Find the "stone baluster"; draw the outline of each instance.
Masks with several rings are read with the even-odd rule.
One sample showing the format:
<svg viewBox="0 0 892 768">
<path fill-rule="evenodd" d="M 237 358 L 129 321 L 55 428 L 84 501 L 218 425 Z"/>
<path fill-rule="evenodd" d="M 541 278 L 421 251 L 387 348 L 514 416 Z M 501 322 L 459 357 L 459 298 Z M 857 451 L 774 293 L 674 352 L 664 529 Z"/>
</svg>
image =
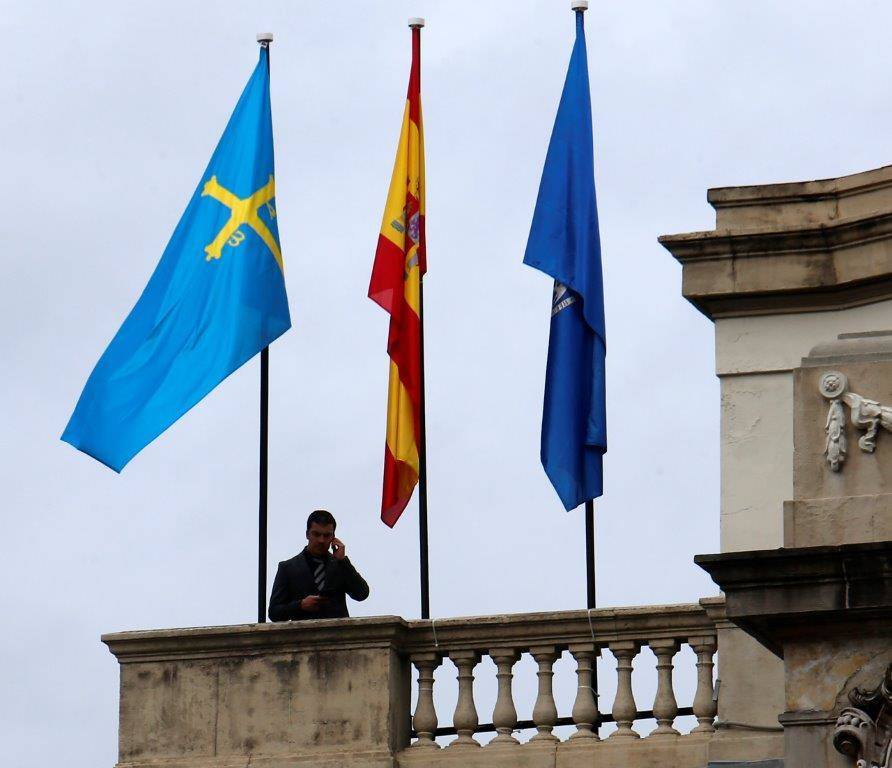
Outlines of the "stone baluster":
<svg viewBox="0 0 892 768">
<path fill-rule="evenodd" d="M 459 685 L 458 697 L 453 719 L 453 724 L 457 733 L 457 737 L 447 748 L 477 747 L 481 745 L 472 737 L 479 723 L 473 696 L 474 668 L 480 661 L 480 654 L 471 650 L 449 652 L 449 657 L 455 664 L 458 670 L 457 678 Z"/>
<path fill-rule="evenodd" d="M 593 668 L 601 652 L 590 643 L 569 645 L 569 649 L 577 663 L 577 671 L 578 685 L 576 697 L 571 714 L 578 730 L 570 736 L 570 740 L 581 739 L 598 739 L 598 718 L 597 693 L 593 688 Z"/>
<path fill-rule="evenodd" d="M 419 653 L 411 656 L 411 660 L 418 670 L 418 694 L 416 707 L 413 719 L 413 726 L 417 734 L 417 739 L 411 747 L 417 747 L 440 748 L 434 740 L 434 736 L 438 723 L 433 697 L 434 671 L 440 664 L 442 660 L 442 655 L 437 653 Z"/>
<path fill-rule="evenodd" d="M 688 642 L 697 656 L 697 688 L 693 703 L 693 712 L 698 721 L 698 725 L 692 729 L 691 733 L 714 733 L 714 719 L 717 712 L 717 706 L 713 696 L 713 655 L 717 648 L 715 636 L 690 637 Z"/>
<path fill-rule="evenodd" d="M 552 732 L 557 722 L 558 715 L 552 691 L 553 663 L 562 653 L 556 646 L 537 646 L 530 649 L 530 653 L 538 664 L 538 693 L 532 713 L 537 732 L 529 741 L 560 741 Z"/>
<path fill-rule="evenodd" d="M 640 644 L 633 641 L 620 641 L 609 644 L 609 648 L 617 660 L 617 684 L 616 695 L 612 710 L 612 715 L 617 726 L 617 730 L 608 739 L 640 738 L 639 734 L 633 730 L 632 725 L 637 715 L 637 706 L 633 696 L 632 681 L 633 660 L 640 650 Z"/>
<path fill-rule="evenodd" d="M 658 678 L 657 689 L 653 706 L 653 712 L 657 722 L 657 728 L 649 735 L 660 737 L 676 736 L 680 733 L 672 726 L 677 714 L 678 708 L 673 689 L 672 675 L 673 667 L 673 657 L 678 652 L 679 644 L 675 639 L 659 639 L 649 641 L 648 645 L 657 657 L 657 672 Z"/>
<path fill-rule="evenodd" d="M 513 701 L 512 686 L 513 675 L 512 671 L 513 665 L 519 660 L 519 655 L 515 649 L 510 648 L 490 649 L 489 654 L 497 667 L 498 693 L 493 713 L 492 720 L 498 734 L 487 746 L 509 745 L 519 745 L 518 740 L 512 735 L 517 723 L 517 712 Z"/>
</svg>

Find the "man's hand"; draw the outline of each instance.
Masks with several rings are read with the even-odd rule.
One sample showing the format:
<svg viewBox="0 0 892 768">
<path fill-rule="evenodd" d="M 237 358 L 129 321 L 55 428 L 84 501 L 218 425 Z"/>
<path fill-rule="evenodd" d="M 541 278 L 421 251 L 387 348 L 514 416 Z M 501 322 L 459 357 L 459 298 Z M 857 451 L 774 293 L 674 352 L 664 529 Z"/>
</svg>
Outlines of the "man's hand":
<svg viewBox="0 0 892 768">
<path fill-rule="evenodd" d="M 345 559 L 345 546 L 342 541 L 337 538 L 332 538 L 332 552 L 334 559 L 339 561 Z"/>
<path fill-rule="evenodd" d="M 327 602 L 328 598 L 318 595 L 311 595 L 301 599 L 300 606 L 301 610 L 308 612 L 317 612 Z"/>
</svg>

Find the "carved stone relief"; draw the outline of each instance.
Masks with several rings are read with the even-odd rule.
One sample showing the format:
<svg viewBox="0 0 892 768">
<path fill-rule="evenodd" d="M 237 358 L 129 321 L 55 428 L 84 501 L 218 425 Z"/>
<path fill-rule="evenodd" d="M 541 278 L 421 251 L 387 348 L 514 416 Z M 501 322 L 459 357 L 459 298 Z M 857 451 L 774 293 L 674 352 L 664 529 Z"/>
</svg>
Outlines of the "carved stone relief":
<svg viewBox="0 0 892 768">
<path fill-rule="evenodd" d="M 853 706 L 844 708 L 839 715 L 833 737 L 833 745 L 837 751 L 854 759 L 856 768 L 892 768 L 892 664 L 890 664 L 880 685 L 873 689 L 856 688 L 849 693 L 849 699 Z"/>
<path fill-rule="evenodd" d="M 846 423 L 844 404 L 849 406 L 851 422 L 856 428 L 867 431 L 859 439 L 858 443 L 861 450 L 868 453 L 874 453 L 879 427 L 892 432 L 892 407 L 882 405 L 878 402 L 849 391 L 847 376 L 837 371 L 829 371 L 822 376 L 819 387 L 823 397 L 831 402 L 825 424 L 826 441 L 824 454 L 832 471 L 840 471 L 846 457 L 847 444 L 845 431 Z"/>
</svg>

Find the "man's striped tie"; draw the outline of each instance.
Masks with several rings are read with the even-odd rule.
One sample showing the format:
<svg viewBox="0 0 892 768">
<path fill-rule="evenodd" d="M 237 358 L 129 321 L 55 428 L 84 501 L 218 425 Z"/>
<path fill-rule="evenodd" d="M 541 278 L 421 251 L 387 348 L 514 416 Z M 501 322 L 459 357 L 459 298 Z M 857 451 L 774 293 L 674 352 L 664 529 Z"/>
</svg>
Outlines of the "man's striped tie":
<svg viewBox="0 0 892 768">
<path fill-rule="evenodd" d="M 317 592 L 321 594 L 325 584 L 325 560 L 317 560 L 314 572 L 314 579 L 317 590 Z"/>
</svg>

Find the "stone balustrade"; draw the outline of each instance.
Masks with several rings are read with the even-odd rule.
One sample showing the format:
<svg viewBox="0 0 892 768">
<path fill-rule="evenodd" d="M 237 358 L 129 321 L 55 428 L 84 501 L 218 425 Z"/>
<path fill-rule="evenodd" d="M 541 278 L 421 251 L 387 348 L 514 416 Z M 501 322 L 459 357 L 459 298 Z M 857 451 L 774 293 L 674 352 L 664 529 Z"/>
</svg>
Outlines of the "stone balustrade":
<svg viewBox="0 0 892 768">
<path fill-rule="evenodd" d="M 488 744 L 510 748 L 521 746 L 514 734 L 519 729 L 535 727 L 529 743 L 559 742 L 553 730 L 558 724 L 576 726 L 568 741 L 598 741 L 600 723 L 615 722 L 617 727 L 608 737 L 611 742 L 641 738 L 634 726 L 636 720 L 654 718 L 657 724 L 648 738 L 656 740 L 680 736 L 673 723 L 680 714 L 694 714 L 698 723 L 690 733 L 705 735 L 714 732 L 713 657 L 717 648 L 715 621 L 700 604 L 637 608 L 496 616 L 409 623 L 406 650 L 418 674 L 418 697 L 413 719 L 414 741 L 409 749 L 436 749 L 436 735 L 456 734 L 448 749 L 480 747 L 474 734 L 484 730 L 498 733 Z M 514 665 L 526 652 L 537 664 L 538 689 L 530 721 L 519 722 L 512 690 Z M 458 670 L 458 695 L 451 728 L 440 728 L 435 701 L 434 671 L 448 657 Z M 490 656 L 497 670 L 498 690 L 491 723 L 481 727 L 474 697 L 475 670 L 484 655 Z M 575 662 L 578 683 L 570 718 L 560 718 L 552 688 L 553 664 L 566 650 Z M 656 692 L 651 710 L 639 710 L 632 689 L 633 662 L 645 646 L 656 656 Z M 696 692 L 691 706 L 679 709 L 673 686 L 674 658 L 684 643 L 690 646 L 696 656 Z M 594 665 L 606 647 L 616 660 L 616 693 L 610 713 L 600 713 L 593 685 Z"/>
<path fill-rule="evenodd" d="M 596 763 L 604 768 L 629 765 L 703 768 L 714 736 L 713 657 L 724 604 L 719 598 L 698 604 L 505 615 L 425 621 L 382 617 L 119 633 L 102 637 L 121 664 L 119 768 L 225 768 L 247 764 L 278 768 L 305 766 L 332 768 L 424 768 L 443 762 L 463 768 L 482 766 L 569 768 Z M 690 707 L 679 707 L 673 684 L 674 659 L 684 644 L 696 653 L 697 687 Z M 435 672 L 447 658 L 457 668 L 457 699 L 450 725 L 439 725 Z M 643 668 L 633 672 L 633 661 L 647 647 L 656 656 L 656 690 L 651 710 L 639 710 L 633 694 L 633 675 L 654 674 Z M 600 712 L 593 686 L 597 659 L 605 648 L 616 660 L 616 694 L 609 712 Z M 482 724 L 475 699 L 478 665 L 485 656 L 495 664 L 496 699 Z M 535 663 L 537 684 L 527 701 L 515 702 L 515 664 L 526 654 Z M 571 659 L 578 684 L 575 693 L 557 701 L 552 683 L 557 659 Z M 680 715 L 694 715 L 698 722 L 689 735 L 679 735 L 676 720 Z M 636 731 L 636 720 L 655 718 L 656 726 L 648 736 Z M 417 670 L 417 703 L 411 712 L 411 671 Z M 518 707 L 532 704 L 532 721 L 518 721 Z M 615 722 L 616 730 L 601 740 L 600 725 Z M 438 748 L 443 735 L 453 736 L 445 749 Z M 481 749 L 482 733 L 496 735 Z M 568 725 L 575 729 L 566 739 L 561 736 Z"/>
</svg>

